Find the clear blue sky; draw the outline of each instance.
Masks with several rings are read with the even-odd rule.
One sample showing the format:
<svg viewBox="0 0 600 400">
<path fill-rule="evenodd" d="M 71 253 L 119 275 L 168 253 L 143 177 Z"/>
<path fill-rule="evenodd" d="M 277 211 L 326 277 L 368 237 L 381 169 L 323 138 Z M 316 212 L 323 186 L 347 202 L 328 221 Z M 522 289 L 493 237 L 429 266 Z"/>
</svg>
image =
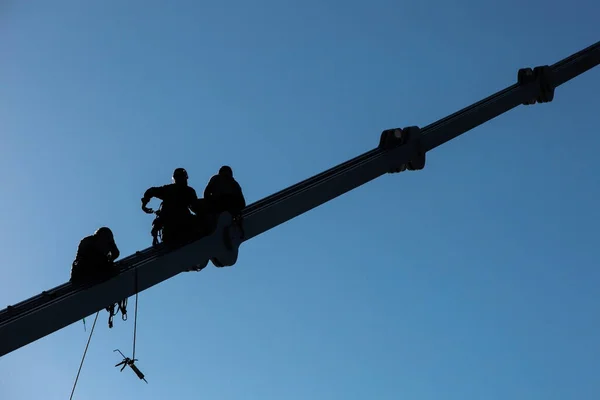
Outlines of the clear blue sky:
<svg viewBox="0 0 600 400">
<path fill-rule="evenodd" d="M 600 67 L 559 88 L 552 104 L 519 108 L 430 153 L 425 171 L 385 176 L 243 245 L 236 267 L 183 274 L 140 294 L 137 362 L 150 383 L 140 382 L 130 370 L 118 373 L 116 347 L 130 354 L 133 318 L 108 330 L 106 311 L 101 314 L 75 395 L 79 399 L 270 399 L 551 400 L 600 398 L 600 362 L 599 233 L 598 124 Z M 426 125 L 515 82 L 518 68 L 554 62 L 599 40 L 598 6 L 594 0 L 549 3 L 543 0 L 494 2 L 425 0 L 418 2 L 380 1 L 245 1 L 199 2 L 39 0 L 26 2 L 6 1 L 0 7 L 0 211 L 2 252 L 0 306 L 10 305 L 66 281 L 79 239 L 103 225 L 111 226 L 124 256 L 150 245 L 150 217 L 139 209 L 145 188 L 169 182 L 173 168 L 184 166 L 199 193 L 221 164 L 230 163 L 250 203 L 376 146 L 381 130 L 396 126 Z M 88 334 L 79 322 L 0 359 L 0 398 L 4 400 L 68 399 Z"/>
</svg>

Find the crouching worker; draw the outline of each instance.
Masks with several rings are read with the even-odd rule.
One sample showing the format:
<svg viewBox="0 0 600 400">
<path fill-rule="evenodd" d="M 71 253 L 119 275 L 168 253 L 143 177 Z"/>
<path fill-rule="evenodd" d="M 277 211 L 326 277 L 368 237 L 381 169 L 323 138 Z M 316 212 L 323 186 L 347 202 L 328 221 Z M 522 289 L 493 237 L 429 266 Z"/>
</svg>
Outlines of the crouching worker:
<svg viewBox="0 0 600 400">
<path fill-rule="evenodd" d="M 206 187 L 204 193 L 204 198 L 207 202 L 212 213 L 219 214 L 225 211 L 230 212 L 234 217 L 238 217 L 243 209 L 246 205 L 245 199 L 242 190 L 240 186 L 233 176 L 233 172 L 230 166 L 222 166 L 219 170 L 218 174 L 212 177 Z"/>
<path fill-rule="evenodd" d="M 119 272 L 113 262 L 120 256 L 120 252 L 116 245 L 112 231 L 107 227 L 100 227 L 93 235 L 83 238 L 79 244 L 75 260 L 72 265 L 71 274 L 71 282 L 75 283 L 79 283 L 108 278 L 117 274 Z"/>
</svg>

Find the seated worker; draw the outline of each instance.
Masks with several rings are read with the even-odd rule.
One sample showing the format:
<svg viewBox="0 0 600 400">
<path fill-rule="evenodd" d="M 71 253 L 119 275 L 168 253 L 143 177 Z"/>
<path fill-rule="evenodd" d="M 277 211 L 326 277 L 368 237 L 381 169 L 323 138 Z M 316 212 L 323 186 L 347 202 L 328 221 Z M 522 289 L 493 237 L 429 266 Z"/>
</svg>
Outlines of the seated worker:
<svg viewBox="0 0 600 400">
<path fill-rule="evenodd" d="M 107 227 L 100 227 L 93 235 L 83 238 L 79 244 L 75 260 L 72 265 L 70 280 L 75 283 L 98 279 L 107 278 L 116 274 L 118 271 L 115 267 L 114 262 L 120 255 L 120 251 L 116 245 L 112 231 Z"/>
<path fill-rule="evenodd" d="M 193 216 L 190 209 L 197 200 L 197 196 L 196 192 L 192 187 L 188 186 L 188 176 L 187 171 L 183 168 L 178 168 L 174 170 L 172 178 L 173 183 L 157 187 L 152 187 L 146 190 L 142 199 L 142 209 L 147 213 L 153 213 L 154 211 L 146 206 L 153 197 L 163 200 L 157 218 L 153 224 L 152 233 L 156 242 L 156 237 L 158 230 L 163 229 L 163 238 L 165 226 L 169 229 L 174 228 L 167 236 L 173 233 L 173 237 L 181 237 L 181 233 L 185 234 L 192 232 L 193 225 Z"/>
<path fill-rule="evenodd" d="M 218 174 L 212 177 L 206 187 L 204 193 L 204 198 L 208 203 L 209 207 L 213 213 L 221 213 L 225 211 L 229 212 L 234 216 L 238 216 L 246 205 L 245 199 L 240 186 L 234 178 L 232 169 L 228 166 L 222 166 L 219 170 Z"/>
</svg>

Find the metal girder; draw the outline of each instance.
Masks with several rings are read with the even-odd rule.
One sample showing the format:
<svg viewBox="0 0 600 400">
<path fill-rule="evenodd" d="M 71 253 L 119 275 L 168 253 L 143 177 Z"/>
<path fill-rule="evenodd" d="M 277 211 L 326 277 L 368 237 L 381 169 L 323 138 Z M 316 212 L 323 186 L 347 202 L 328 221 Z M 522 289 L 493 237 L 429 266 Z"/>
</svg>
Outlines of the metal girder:
<svg viewBox="0 0 600 400">
<path fill-rule="evenodd" d="M 423 168 L 425 164 L 425 153 L 521 104 L 531 104 L 552 101 L 554 94 L 554 88 L 600 64 L 600 41 L 551 66 L 520 70 L 518 83 L 424 128 L 412 127 L 383 131 L 379 147 L 372 150 L 252 204 L 243 211 L 244 242 L 366 183 L 386 173 Z M 242 239 L 229 229 L 233 218 L 226 213 L 221 215 L 215 233 L 171 252 L 159 251 L 149 248 L 118 261 L 121 271 L 119 275 L 107 281 L 93 285 L 77 286 L 67 283 L 0 311 L 0 357 L 54 332 L 125 298 L 149 288 L 182 272 L 194 265 L 206 266 L 210 259 L 217 266 L 235 264 Z"/>
</svg>

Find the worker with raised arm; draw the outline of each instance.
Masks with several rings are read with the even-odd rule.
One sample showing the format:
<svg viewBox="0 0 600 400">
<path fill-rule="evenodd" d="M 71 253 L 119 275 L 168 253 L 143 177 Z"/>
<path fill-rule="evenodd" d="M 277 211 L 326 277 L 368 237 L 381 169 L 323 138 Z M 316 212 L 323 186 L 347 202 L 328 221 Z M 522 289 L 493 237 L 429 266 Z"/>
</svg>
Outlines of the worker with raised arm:
<svg viewBox="0 0 600 400">
<path fill-rule="evenodd" d="M 219 213 L 226 211 L 230 212 L 234 216 L 238 216 L 246 205 L 245 199 L 241 187 L 234 177 L 231 166 L 224 165 L 219 170 L 218 174 L 211 177 L 204 191 L 204 198 L 207 202 L 212 212 Z"/>
<path fill-rule="evenodd" d="M 113 262 L 120 256 L 120 252 L 115 242 L 112 231 L 107 227 L 101 227 L 93 234 L 82 239 L 79 244 L 75 260 L 72 265 L 71 274 L 71 282 L 80 282 L 97 279 L 107 278 L 117 273 Z"/>
<path fill-rule="evenodd" d="M 190 209 L 194 205 L 198 198 L 196 192 L 192 187 L 188 186 L 188 176 L 187 171 L 183 168 L 176 168 L 173 173 L 172 178 L 173 183 L 157 187 L 152 187 L 146 190 L 142 199 L 142 210 L 147 213 L 154 213 L 152 209 L 147 207 L 148 202 L 153 198 L 157 198 L 163 200 L 160 209 L 157 213 L 157 217 L 153 225 L 152 235 L 156 238 L 157 231 L 166 228 L 177 236 L 181 236 L 177 233 L 190 233 L 193 226 L 192 216 Z"/>
</svg>

